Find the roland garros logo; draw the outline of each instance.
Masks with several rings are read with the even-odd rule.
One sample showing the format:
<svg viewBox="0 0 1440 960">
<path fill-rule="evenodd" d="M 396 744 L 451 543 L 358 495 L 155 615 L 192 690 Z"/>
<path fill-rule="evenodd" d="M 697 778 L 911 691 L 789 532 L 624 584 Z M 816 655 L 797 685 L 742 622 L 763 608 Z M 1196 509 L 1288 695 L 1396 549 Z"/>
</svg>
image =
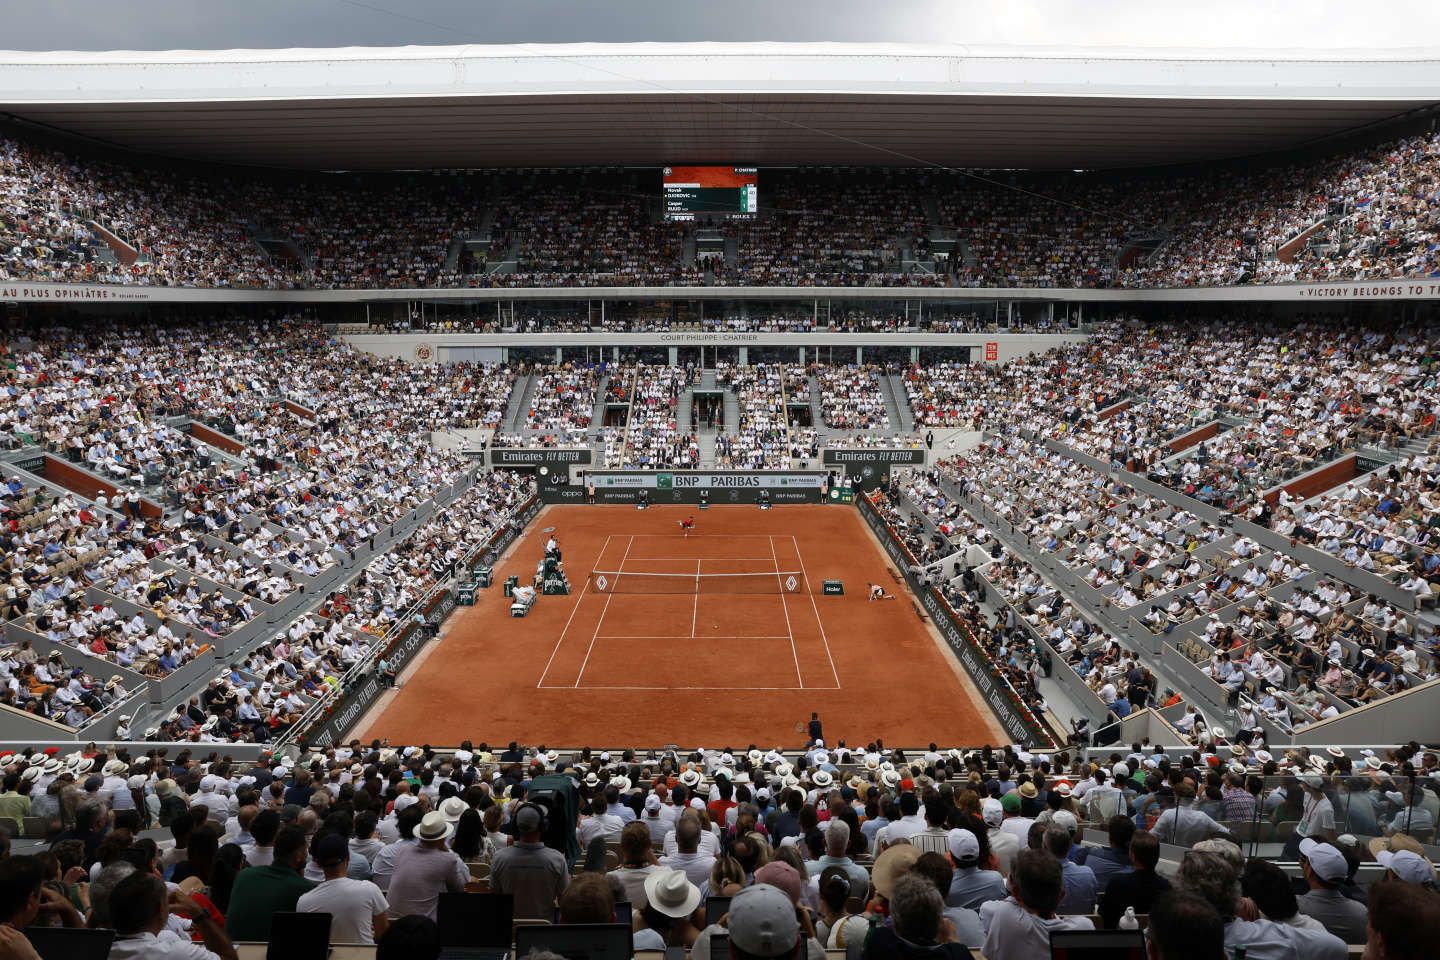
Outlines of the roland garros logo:
<svg viewBox="0 0 1440 960">
<path fill-rule="evenodd" d="M 421 342 L 415 346 L 414 353 L 415 359 L 420 362 L 429 362 L 434 359 L 435 355 L 434 349 L 430 344 Z"/>
</svg>

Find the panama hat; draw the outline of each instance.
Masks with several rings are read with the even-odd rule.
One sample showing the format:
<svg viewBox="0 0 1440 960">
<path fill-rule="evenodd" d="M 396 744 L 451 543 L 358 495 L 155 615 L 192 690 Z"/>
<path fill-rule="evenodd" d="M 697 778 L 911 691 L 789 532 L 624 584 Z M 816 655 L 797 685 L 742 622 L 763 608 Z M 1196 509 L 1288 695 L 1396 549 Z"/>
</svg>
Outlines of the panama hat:
<svg viewBox="0 0 1440 960">
<path fill-rule="evenodd" d="M 447 821 L 453 823 L 459 820 L 462 815 L 470 808 L 464 800 L 457 796 L 452 796 L 443 801 L 440 805 L 439 809 Z"/>
<path fill-rule="evenodd" d="M 833 778 L 831 774 L 823 770 L 817 770 L 811 776 L 811 781 L 814 786 L 821 789 L 827 789 L 833 785 Z"/>
<path fill-rule="evenodd" d="M 441 811 L 432 811 L 424 816 L 414 832 L 415 836 L 422 841 L 433 842 L 448 840 L 454 833 L 455 827 Z"/>
<path fill-rule="evenodd" d="M 661 869 L 653 872 L 645 879 L 644 886 L 646 899 L 650 907 L 668 917 L 681 918 L 690 916 L 698 907 L 702 898 L 699 888 L 690 882 L 683 870 Z"/>
</svg>

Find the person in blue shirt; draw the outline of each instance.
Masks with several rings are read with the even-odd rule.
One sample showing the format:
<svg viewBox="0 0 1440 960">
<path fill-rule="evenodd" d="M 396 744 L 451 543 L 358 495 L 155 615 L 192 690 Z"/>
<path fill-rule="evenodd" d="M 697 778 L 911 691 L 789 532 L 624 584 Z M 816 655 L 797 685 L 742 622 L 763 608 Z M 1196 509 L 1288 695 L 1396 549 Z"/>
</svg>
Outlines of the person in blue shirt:
<svg viewBox="0 0 1440 960">
<path fill-rule="evenodd" d="M 1094 913 L 1097 901 L 1098 888 L 1095 873 L 1091 867 L 1075 863 L 1068 858 L 1073 841 L 1070 832 L 1063 827 L 1052 826 L 1045 831 L 1044 846 L 1062 865 L 1062 880 L 1064 893 L 1054 912 L 1066 915 L 1086 915 Z"/>
</svg>

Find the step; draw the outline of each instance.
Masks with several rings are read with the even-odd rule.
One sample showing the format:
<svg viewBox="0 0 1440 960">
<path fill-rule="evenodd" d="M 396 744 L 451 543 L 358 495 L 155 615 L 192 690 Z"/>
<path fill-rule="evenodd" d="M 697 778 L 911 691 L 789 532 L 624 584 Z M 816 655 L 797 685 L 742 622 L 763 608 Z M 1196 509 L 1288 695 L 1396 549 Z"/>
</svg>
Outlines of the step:
<svg viewBox="0 0 1440 960">
<path fill-rule="evenodd" d="M 913 412 L 902 377 L 897 374 L 891 374 L 882 378 L 886 388 L 887 410 L 892 415 L 892 428 L 905 433 L 913 432 L 915 428 Z"/>
<path fill-rule="evenodd" d="M 697 433 L 697 442 L 699 457 L 699 467 L 712 470 L 716 465 L 716 431 L 710 430 L 702 430 Z"/>
<path fill-rule="evenodd" d="M 735 392 L 727 390 L 724 395 L 723 406 L 724 425 L 727 433 L 733 433 L 738 429 L 740 412 L 738 396 Z"/>
<path fill-rule="evenodd" d="M 610 378 L 605 375 L 597 379 L 595 391 L 596 402 L 591 416 L 590 427 L 592 434 L 597 433 L 603 428 L 606 405 L 605 400 Z"/>
<path fill-rule="evenodd" d="M 503 422 L 507 431 L 514 432 L 519 430 L 524 423 L 529 407 L 529 402 L 536 376 L 532 374 L 524 374 L 519 377 L 513 387 Z"/>
<path fill-rule="evenodd" d="M 684 432 L 690 430 L 691 419 L 694 406 L 694 391 L 691 387 L 681 392 L 676 405 L 676 422 L 678 429 Z"/>
</svg>

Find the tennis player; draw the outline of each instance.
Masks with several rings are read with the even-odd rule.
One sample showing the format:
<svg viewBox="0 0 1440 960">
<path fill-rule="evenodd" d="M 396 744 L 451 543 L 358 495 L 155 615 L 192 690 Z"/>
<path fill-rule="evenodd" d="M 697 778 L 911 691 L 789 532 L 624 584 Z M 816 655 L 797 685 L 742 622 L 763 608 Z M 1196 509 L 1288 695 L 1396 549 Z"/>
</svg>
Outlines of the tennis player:
<svg viewBox="0 0 1440 960">
<path fill-rule="evenodd" d="M 694 521 L 693 516 L 687 516 L 684 520 L 677 521 L 682 531 L 682 535 L 687 539 L 689 534 L 694 528 Z"/>
<path fill-rule="evenodd" d="M 886 593 L 882 587 L 878 584 L 866 582 L 869 589 L 869 601 L 895 599 L 893 594 Z"/>
</svg>

